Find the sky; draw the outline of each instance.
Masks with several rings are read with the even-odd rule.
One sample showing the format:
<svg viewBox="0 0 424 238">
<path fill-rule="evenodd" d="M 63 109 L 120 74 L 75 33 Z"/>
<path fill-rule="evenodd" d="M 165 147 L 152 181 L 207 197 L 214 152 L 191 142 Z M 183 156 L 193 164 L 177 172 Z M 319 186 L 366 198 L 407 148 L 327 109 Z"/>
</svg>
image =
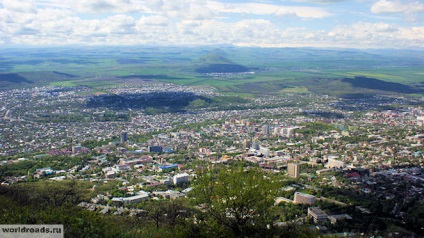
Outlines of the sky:
<svg viewBox="0 0 424 238">
<path fill-rule="evenodd" d="M 74 45 L 181 45 L 187 46 L 224 44 L 239 46 L 266 47 L 327 47 L 350 48 L 424 48 L 424 0 L 258 0 L 254 1 L 232 0 L 71 0 L 0 0 L 0 46 L 32 45 L 37 46 Z"/>
</svg>

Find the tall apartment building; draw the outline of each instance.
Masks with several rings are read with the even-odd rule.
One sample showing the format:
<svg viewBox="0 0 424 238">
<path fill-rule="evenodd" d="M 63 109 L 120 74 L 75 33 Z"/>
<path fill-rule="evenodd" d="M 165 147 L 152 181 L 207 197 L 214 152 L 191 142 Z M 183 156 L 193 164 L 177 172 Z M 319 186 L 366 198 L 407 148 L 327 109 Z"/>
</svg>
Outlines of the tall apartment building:
<svg viewBox="0 0 424 238">
<path fill-rule="evenodd" d="M 122 132 L 121 133 L 121 143 L 124 143 L 128 140 L 127 133 L 126 131 Z"/>
<path fill-rule="evenodd" d="M 267 135 L 271 134 L 270 133 L 270 126 L 268 125 L 263 125 L 262 128 L 262 134 Z"/>
<path fill-rule="evenodd" d="M 281 136 L 288 138 L 290 138 L 294 136 L 294 132 L 295 128 L 293 127 L 286 127 L 282 128 L 280 132 Z"/>
<path fill-rule="evenodd" d="M 287 168 L 288 175 L 294 178 L 298 178 L 300 173 L 300 168 L 299 164 L 295 163 L 288 163 Z"/>
</svg>

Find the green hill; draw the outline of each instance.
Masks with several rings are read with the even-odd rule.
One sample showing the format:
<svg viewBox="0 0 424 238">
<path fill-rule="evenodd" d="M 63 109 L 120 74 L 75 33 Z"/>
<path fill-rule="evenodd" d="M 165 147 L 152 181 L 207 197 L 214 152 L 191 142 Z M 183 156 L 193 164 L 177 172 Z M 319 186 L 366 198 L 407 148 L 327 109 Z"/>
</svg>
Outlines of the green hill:
<svg viewBox="0 0 424 238">
<path fill-rule="evenodd" d="M 237 64 L 230 60 L 218 54 L 214 53 L 201 57 L 198 61 L 195 62 L 196 67 L 195 71 L 198 73 L 234 73 L 245 72 L 249 71 L 247 67 Z"/>
</svg>

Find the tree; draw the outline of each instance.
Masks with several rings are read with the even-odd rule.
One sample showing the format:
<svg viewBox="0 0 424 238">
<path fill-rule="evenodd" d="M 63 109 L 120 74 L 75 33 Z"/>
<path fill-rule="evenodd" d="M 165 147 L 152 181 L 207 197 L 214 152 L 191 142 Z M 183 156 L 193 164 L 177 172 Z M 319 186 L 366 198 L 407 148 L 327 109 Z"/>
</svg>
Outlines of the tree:
<svg viewBox="0 0 424 238">
<path fill-rule="evenodd" d="M 148 213 L 147 214 L 147 218 L 152 219 L 154 222 L 157 230 L 158 229 L 159 229 L 160 224 L 163 222 L 164 218 L 166 202 L 164 201 L 151 201 L 153 202 L 149 202 L 147 206 Z"/>
<path fill-rule="evenodd" d="M 8 165 L 7 164 L 5 165 L 0 166 L 0 183 L 3 179 L 3 178 L 5 175 L 8 169 Z"/>
<path fill-rule="evenodd" d="M 274 201 L 278 188 L 278 183 L 268 178 L 264 172 L 257 168 L 252 168 L 245 170 L 242 166 L 229 169 L 225 167 L 219 167 L 200 174 L 195 182 L 191 195 L 196 203 L 205 211 L 205 216 L 199 219 L 201 224 L 205 226 L 208 233 L 212 236 L 232 236 L 239 237 L 256 236 L 261 234 L 265 234 L 272 231 L 273 224 L 272 220 L 273 216 Z"/>
</svg>

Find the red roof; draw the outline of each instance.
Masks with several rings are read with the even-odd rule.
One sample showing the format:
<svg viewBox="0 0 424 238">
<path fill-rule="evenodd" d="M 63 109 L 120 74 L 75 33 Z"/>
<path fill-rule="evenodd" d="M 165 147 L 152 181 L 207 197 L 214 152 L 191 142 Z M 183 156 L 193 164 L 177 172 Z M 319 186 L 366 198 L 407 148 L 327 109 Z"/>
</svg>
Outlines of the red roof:
<svg viewBox="0 0 424 238">
<path fill-rule="evenodd" d="M 359 178 L 360 176 L 357 172 L 353 172 L 348 174 L 347 173 L 346 177 L 352 177 Z"/>
</svg>

